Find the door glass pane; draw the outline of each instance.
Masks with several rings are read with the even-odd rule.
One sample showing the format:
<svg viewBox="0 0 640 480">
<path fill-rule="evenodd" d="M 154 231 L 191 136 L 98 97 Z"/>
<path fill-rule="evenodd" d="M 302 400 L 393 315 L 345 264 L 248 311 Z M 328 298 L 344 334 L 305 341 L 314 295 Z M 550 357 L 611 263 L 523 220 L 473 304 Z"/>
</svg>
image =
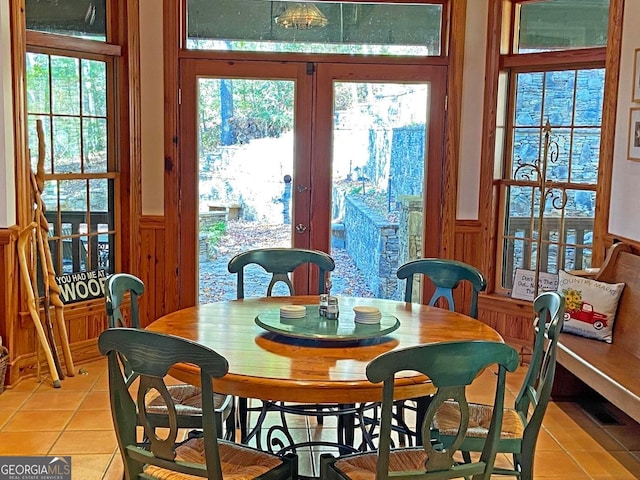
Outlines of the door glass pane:
<svg viewBox="0 0 640 480">
<path fill-rule="evenodd" d="M 254 248 L 291 247 L 292 186 L 294 141 L 293 134 L 295 81 L 289 80 L 274 80 L 227 78 L 199 78 L 198 84 L 199 235 L 198 240 L 199 281 L 200 304 L 236 298 L 236 278 L 227 271 L 228 261 L 238 253 Z M 261 267 L 249 267 L 245 274 L 245 296 L 265 296 L 267 283 Z M 281 284 L 274 289 L 273 295 L 284 294 Z M 252 285 L 260 283 L 260 293 L 251 292 Z"/>
<path fill-rule="evenodd" d="M 424 4 L 323 2 L 290 2 L 255 0 L 187 0 L 187 48 L 219 50 L 356 54 L 436 56 L 441 55 L 441 42 L 443 7 L 442 3 Z"/>
<path fill-rule="evenodd" d="M 361 274 L 361 282 L 345 285 L 334 280 L 349 275 L 338 270 L 344 263 L 338 261 L 331 292 L 348 295 L 403 299 L 404 283 L 397 281 L 396 271 L 399 265 L 422 256 L 423 189 L 424 179 L 426 135 L 426 121 L 428 114 L 429 84 L 424 84 L 334 82 L 333 167 L 331 253 L 334 258 L 349 257 Z M 421 288 L 413 288 L 418 295 Z"/>
</svg>

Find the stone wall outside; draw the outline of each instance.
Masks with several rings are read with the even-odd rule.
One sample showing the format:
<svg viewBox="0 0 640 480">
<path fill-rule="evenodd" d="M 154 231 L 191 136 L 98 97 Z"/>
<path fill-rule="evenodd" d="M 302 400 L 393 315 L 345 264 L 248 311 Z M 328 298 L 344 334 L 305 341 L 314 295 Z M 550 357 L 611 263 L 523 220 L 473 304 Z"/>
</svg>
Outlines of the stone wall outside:
<svg viewBox="0 0 640 480">
<path fill-rule="evenodd" d="M 345 196 L 344 239 L 346 251 L 367 280 L 368 286 L 377 297 L 401 300 L 404 296 L 404 283 L 397 279 L 397 266 L 420 257 L 422 250 L 422 198 L 418 196 L 403 196 L 398 199 L 399 209 L 397 222 L 390 222 L 371 208 L 366 203 L 354 196 Z M 414 300 L 419 301 L 420 279 L 414 279 Z"/>
<path fill-rule="evenodd" d="M 398 201 L 399 209 L 399 244 L 400 246 L 399 265 L 403 264 L 422 257 L 423 208 L 423 201 L 421 196 L 412 196 L 407 195 L 399 197 Z M 420 302 L 421 286 L 421 276 L 417 275 L 413 279 L 412 302 Z"/>
<path fill-rule="evenodd" d="M 398 281 L 396 275 L 398 263 L 399 244 L 398 239 L 398 224 L 389 222 L 370 208 L 363 202 L 353 196 L 346 196 L 345 201 L 345 215 L 344 219 L 345 243 L 346 251 L 367 280 L 368 286 L 376 296 L 383 298 L 396 298 Z"/>
</svg>

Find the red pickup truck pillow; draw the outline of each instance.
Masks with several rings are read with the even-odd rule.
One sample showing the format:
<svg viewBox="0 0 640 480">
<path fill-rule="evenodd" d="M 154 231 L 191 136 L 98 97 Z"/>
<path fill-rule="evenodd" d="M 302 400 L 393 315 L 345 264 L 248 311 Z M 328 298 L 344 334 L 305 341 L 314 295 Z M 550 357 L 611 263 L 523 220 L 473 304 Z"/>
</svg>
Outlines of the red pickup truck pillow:
<svg viewBox="0 0 640 480">
<path fill-rule="evenodd" d="M 597 281 L 587 278 L 575 276 L 559 270 L 558 291 L 565 296 L 565 310 L 563 331 L 612 343 L 613 326 L 618 303 L 625 284 L 623 283 L 611 284 Z"/>
</svg>

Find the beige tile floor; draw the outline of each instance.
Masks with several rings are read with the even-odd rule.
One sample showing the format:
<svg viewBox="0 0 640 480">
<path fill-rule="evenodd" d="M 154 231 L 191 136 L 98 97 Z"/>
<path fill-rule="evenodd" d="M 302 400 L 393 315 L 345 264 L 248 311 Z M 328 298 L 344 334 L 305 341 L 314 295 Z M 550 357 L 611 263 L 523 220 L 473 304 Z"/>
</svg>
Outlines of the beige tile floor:
<svg viewBox="0 0 640 480">
<path fill-rule="evenodd" d="M 65 378 L 60 389 L 54 389 L 47 379 L 39 383 L 35 378 L 25 380 L 0 394 L 0 455 L 72 455 L 72 479 L 122 479 L 122 470 L 112 426 L 108 402 L 108 387 L 105 362 L 101 360 L 78 367 L 87 373 Z M 575 403 L 567 402 L 550 403 L 539 439 L 535 463 L 535 479 L 556 480 L 623 480 L 640 478 L 640 426 L 614 409 L 609 410 L 619 422 L 604 424 L 596 420 Z M 292 419 L 291 428 L 296 439 L 335 438 L 335 420 L 327 418 L 323 426 L 317 425 L 315 418 L 300 417 Z M 317 458 L 321 449 L 299 452 L 300 474 L 317 476 Z M 487 402 L 492 393 L 483 385 L 490 384 L 480 379 L 473 385 L 474 400 Z M 513 399 L 518 390 L 524 368 L 509 377 L 508 404 L 513 404 Z M 501 455 L 497 462 L 506 463 L 510 460 Z"/>
</svg>

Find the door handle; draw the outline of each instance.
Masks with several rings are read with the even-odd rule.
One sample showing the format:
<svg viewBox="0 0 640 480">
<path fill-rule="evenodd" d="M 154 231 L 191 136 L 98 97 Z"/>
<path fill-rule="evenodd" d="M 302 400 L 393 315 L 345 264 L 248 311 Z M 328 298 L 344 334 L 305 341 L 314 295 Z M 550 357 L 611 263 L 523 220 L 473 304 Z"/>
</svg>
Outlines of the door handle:
<svg viewBox="0 0 640 480">
<path fill-rule="evenodd" d="M 307 231 L 307 226 L 301 223 L 297 225 L 296 226 L 295 228 L 297 233 L 301 234 Z"/>
</svg>

